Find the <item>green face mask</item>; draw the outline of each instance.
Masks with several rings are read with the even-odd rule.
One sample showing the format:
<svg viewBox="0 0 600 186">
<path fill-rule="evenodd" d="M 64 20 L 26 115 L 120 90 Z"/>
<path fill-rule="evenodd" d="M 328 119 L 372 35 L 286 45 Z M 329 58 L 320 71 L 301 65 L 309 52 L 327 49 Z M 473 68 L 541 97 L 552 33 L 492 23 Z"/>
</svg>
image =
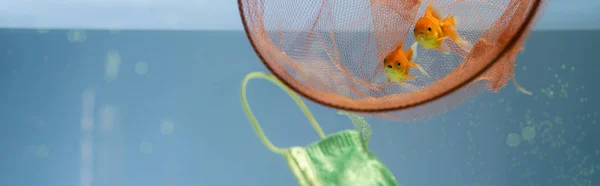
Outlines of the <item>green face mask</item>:
<svg viewBox="0 0 600 186">
<path fill-rule="evenodd" d="M 326 137 L 318 124 L 306 106 L 298 96 L 274 77 L 265 73 L 255 72 L 247 75 L 244 79 L 242 84 L 241 95 L 243 107 L 246 114 L 262 142 L 272 151 L 284 156 L 287 161 L 290 168 L 301 186 L 396 186 L 398 185 L 394 176 L 368 149 L 368 143 L 371 132 L 371 129 L 362 117 L 353 114 L 342 112 L 337 113 L 347 115 L 355 126 L 356 130 L 346 130 L 332 134 Z M 246 86 L 249 80 L 254 78 L 261 78 L 266 79 L 276 84 L 290 95 L 300 107 L 322 139 L 306 147 L 291 147 L 286 149 L 282 149 L 274 146 L 263 133 L 261 128 L 251 111 L 246 98 Z"/>
</svg>

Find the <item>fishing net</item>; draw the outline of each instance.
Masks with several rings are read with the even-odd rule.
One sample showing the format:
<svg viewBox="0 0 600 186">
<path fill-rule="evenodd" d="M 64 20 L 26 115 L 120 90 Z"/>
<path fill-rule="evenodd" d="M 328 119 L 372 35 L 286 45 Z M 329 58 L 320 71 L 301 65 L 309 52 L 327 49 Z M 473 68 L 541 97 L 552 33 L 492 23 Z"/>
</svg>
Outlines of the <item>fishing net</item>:
<svg viewBox="0 0 600 186">
<path fill-rule="evenodd" d="M 273 0 L 238 0 L 240 12 L 246 33 L 252 46 L 261 60 L 273 74 L 294 91 L 311 100 L 326 106 L 366 115 L 406 121 L 426 118 L 446 111 L 484 90 L 497 91 L 508 83 L 514 75 L 513 69 L 517 55 L 543 4 L 543 0 L 444 0 L 428 2 L 422 2 L 418 0 L 315 0 L 295 1 Z M 444 17 L 450 14 L 456 16 L 456 31 L 474 46 L 470 51 L 461 50 L 456 43 L 448 41 L 449 48 L 454 52 L 445 55 L 439 51 L 417 47 L 414 61 L 426 71 L 428 75 L 424 75 L 415 70 L 410 73 L 416 75 L 416 79 L 404 83 L 386 82 L 387 77 L 383 70 L 383 60 L 400 42 L 404 42 L 406 48 L 416 41 L 412 33 L 416 20 L 424 14 L 426 7 L 430 4 Z"/>
</svg>

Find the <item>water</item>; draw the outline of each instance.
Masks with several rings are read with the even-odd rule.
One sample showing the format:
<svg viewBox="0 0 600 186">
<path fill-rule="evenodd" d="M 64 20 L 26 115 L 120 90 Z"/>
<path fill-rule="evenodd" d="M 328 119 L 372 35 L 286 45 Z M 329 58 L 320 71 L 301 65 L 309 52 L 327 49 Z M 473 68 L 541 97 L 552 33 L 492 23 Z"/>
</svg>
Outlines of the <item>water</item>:
<svg viewBox="0 0 600 186">
<path fill-rule="evenodd" d="M 255 71 L 267 71 L 251 48 L 243 32 L 180 32 L 29 30 L 6 30 L 0 30 L 0 107 L 2 122 L 0 133 L 0 185 L 95 186 L 280 185 L 297 185 L 283 158 L 267 150 L 257 137 L 242 111 L 239 98 L 239 86 L 245 74 Z M 596 31 L 570 31 L 566 32 L 533 32 L 517 62 L 516 77 L 521 85 L 534 93 L 532 97 L 519 93 L 511 83 L 497 93 L 487 92 L 445 114 L 421 122 L 405 123 L 369 118 L 365 118 L 373 127 L 370 149 L 390 168 L 401 184 L 409 186 L 452 185 L 512 186 L 547 185 L 600 185 L 600 148 L 597 144 L 600 122 L 597 96 L 600 91 L 595 80 L 600 59 L 595 50 L 600 33 Z M 250 81 L 248 93 L 249 101 L 266 134 L 274 144 L 281 147 L 306 145 L 320 139 L 291 99 L 280 89 L 266 81 Z M 352 128 L 350 120 L 331 109 L 307 102 L 326 134 Z"/>
</svg>

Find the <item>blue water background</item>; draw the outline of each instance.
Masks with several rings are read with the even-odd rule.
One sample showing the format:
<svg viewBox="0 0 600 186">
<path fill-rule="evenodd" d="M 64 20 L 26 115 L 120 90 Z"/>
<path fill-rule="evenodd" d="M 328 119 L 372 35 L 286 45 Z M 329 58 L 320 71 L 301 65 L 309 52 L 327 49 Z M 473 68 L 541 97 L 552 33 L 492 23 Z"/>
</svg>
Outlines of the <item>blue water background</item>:
<svg viewBox="0 0 600 186">
<path fill-rule="evenodd" d="M 282 157 L 269 151 L 258 139 L 242 110 L 239 95 L 241 81 L 246 74 L 255 71 L 268 72 L 255 54 L 243 32 L 225 31 L 178 32 L 174 31 L 86 31 L 85 42 L 69 42 L 67 30 L 38 31 L 3 29 L 0 35 L 0 185 L 29 186 L 69 186 L 80 185 L 82 166 L 82 139 L 91 137 L 92 157 L 88 165 L 94 186 L 268 186 L 298 185 Z M 463 185 L 502 186 L 557 185 L 600 185 L 600 158 L 598 108 L 600 91 L 597 80 L 600 58 L 597 51 L 600 31 L 534 31 L 529 38 L 515 68 L 516 76 L 521 85 L 534 93 L 532 97 L 518 93 L 510 83 L 498 93 L 486 92 L 445 114 L 423 121 L 407 123 L 366 117 L 373 129 L 371 149 L 390 169 L 401 184 L 408 186 Z M 248 93 L 250 103 L 265 132 L 274 144 L 281 147 L 308 145 L 319 138 L 295 104 L 284 92 L 268 81 L 250 81 Z M 337 114 L 335 110 L 307 101 L 308 105 L 327 134 L 353 127 L 348 118 Z M 83 98 L 93 94 L 93 132 L 88 135 L 82 131 Z M 108 51 L 118 51 L 121 60 L 118 76 L 111 82 L 105 76 L 105 60 Z M 525 125 L 536 127 L 536 137 L 530 141 L 522 141 L 518 147 L 507 146 L 507 136 L 511 133 L 520 134 Z M 148 71 L 143 76 L 135 73 L 137 62 L 147 63 Z"/>
</svg>

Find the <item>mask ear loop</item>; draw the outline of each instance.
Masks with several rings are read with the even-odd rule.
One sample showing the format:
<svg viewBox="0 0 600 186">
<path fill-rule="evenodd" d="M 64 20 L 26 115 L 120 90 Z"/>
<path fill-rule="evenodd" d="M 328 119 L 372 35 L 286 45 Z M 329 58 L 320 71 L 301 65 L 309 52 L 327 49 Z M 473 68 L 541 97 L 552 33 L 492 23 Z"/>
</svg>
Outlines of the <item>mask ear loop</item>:
<svg viewBox="0 0 600 186">
<path fill-rule="evenodd" d="M 262 72 L 253 72 L 248 74 L 247 74 L 243 80 L 241 87 L 241 99 L 243 108 L 245 113 L 253 127 L 258 136 L 263 143 L 268 148 L 272 151 L 279 154 L 283 154 L 283 150 L 280 148 L 275 146 L 271 143 L 263 132 L 256 118 L 255 118 L 247 101 L 246 94 L 246 88 L 247 84 L 250 79 L 259 78 L 268 80 L 275 84 L 285 91 L 297 104 L 313 126 L 314 128 L 322 139 L 326 137 L 322 130 L 320 126 L 315 119 L 305 104 L 296 93 L 295 93 L 273 76 Z"/>
<path fill-rule="evenodd" d="M 372 134 L 372 130 L 366 121 L 361 117 L 355 114 L 346 112 L 344 111 L 338 111 L 337 113 L 341 115 L 345 115 L 346 116 L 350 119 L 354 126 L 355 130 L 360 132 L 362 137 L 363 137 L 363 140 L 365 140 L 365 144 L 368 146 L 371 134 Z"/>
</svg>

